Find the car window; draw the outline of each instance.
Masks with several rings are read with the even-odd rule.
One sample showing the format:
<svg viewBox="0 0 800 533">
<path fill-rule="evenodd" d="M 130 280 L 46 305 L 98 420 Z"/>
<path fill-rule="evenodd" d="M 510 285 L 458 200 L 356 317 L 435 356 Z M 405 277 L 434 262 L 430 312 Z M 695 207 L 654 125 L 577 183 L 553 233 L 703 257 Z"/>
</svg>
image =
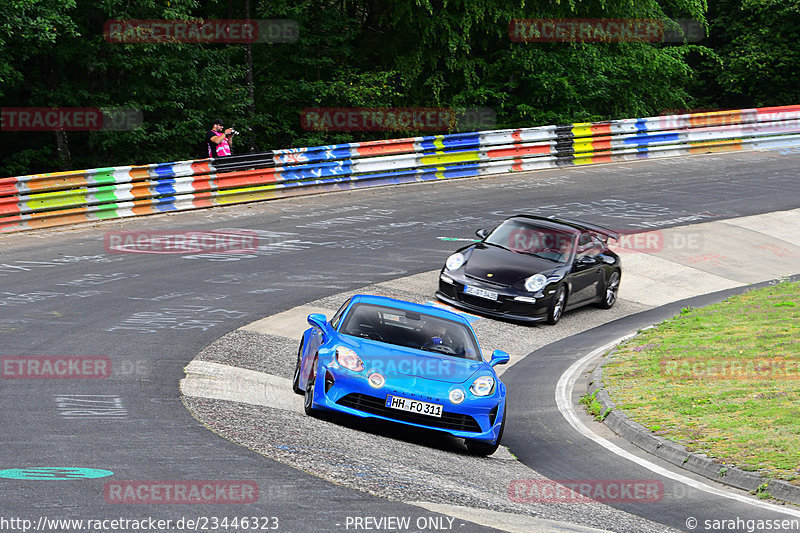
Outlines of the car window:
<svg viewBox="0 0 800 533">
<path fill-rule="evenodd" d="M 349 300 L 345 301 L 334 315 L 330 321 L 331 326 L 335 329 L 337 329 L 338 325 L 345 310 L 350 303 L 351 299 L 347 299 Z"/>
<path fill-rule="evenodd" d="M 574 238 L 572 234 L 549 228 L 527 223 L 517 220 L 507 220 L 499 226 L 486 238 L 484 242 L 502 247 L 520 253 L 529 254 L 559 262 L 564 262 L 568 259 L 574 244 Z"/>
<path fill-rule="evenodd" d="M 477 342 L 471 330 L 464 324 L 451 320 L 422 313 L 418 313 L 401 309 L 371 304 L 355 304 L 343 319 L 340 333 L 410 348 L 419 349 L 471 360 L 482 360 Z"/>
<path fill-rule="evenodd" d="M 583 232 L 580 236 L 578 241 L 577 254 L 578 258 L 587 256 L 592 257 L 598 255 L 603 252 L 604 248 L 603 242 L 593 233 Z"/>
</svg>

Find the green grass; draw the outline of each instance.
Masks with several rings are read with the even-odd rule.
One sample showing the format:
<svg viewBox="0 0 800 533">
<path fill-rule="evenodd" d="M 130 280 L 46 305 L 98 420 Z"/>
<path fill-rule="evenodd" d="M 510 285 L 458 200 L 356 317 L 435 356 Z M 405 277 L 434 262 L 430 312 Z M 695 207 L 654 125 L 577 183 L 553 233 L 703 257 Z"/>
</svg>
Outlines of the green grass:
<svg viewBox="0 0 800 533">
<path fill-rule="evenodd" d="M 705 308 L 684 308 L 679 315 L 617 347 L 603 371 L 605 386 L 620 409 L 631 418 L 657 434 L 686 446 L 690 450 L 706 454 L 746 470 L 763 472 L 766 476 L 783 479 L 800 486 L 800 282 L 784 282 L 738 296 Z"/>
<path fill-rule="evenodd" d="M 602 404 L 595 398 L 597 391 L 592 392 L 594 393 L 584 395 L 579 401 L 579 403 L 585 406 L 588 414 L 594 417 L 597 421 L 602 422 L 608 415 L 611 409 L 605 409 L 604 411 Z"/>
</svg>

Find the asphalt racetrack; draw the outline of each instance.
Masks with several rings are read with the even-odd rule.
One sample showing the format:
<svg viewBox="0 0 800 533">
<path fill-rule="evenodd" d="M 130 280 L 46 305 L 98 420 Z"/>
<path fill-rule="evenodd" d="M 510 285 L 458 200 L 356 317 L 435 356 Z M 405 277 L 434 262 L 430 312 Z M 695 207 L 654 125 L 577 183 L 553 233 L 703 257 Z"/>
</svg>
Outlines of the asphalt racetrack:
<svg viewBox="0 0 800 533">
<path fill-rule="evenodd" d="M 528 523 L 488 512 L 470 519 L 448 512 L 447 505 L 471 507 L 474 502 L 431 498 L 427 507 L 407 502 L 425 502 L 425 493 L 404 494 L 402 470 L 374 485 L 391 487 L 391 495 L 330 476 L 314 461 L 298 469 L 234 443 L 260 432 L 276 432 L 266 409 L 237 435 L 218 436 L 191 415 L 180 398 L 179 383 L 190 360 L 218 339 L 257 319 L 363 287 L 438 269 L 449 254 L 465 243 L 448 239 L 473 239 L 475 229 L 492 226 L 516 212 L 565 216 L 626 230 L 654 230 L 800 208 L 799 153 L 771 151 L 712 155 L 552 170 L 525 174 L 365 190 L 104 223 L 88 226 L 0 236 L 0 354 L 3 358 L 93 356 L 110 363 L 111 373 L 102 379 L 15 379 L 2 368 L 2 472 L 20 468 L 28 474 L 0 477 L 1 531 L 22 530 L 22 519 L 41 526 L 42 519 L 127 520 L 172 520 L 163 530 L 245 530 L 219 527 L 222 518 L 253 517 L 261 530 L 296 531 L 400 530 L 447 531 L 531 530 L 571 530 L 571 524 L 615 531 L 688 530 L 686 518 L 709 519 L 791 519 L 790 515 L 719 496 L 664 478 L 665 498 L 652 504 L 561 504 L 556 511 L 531 510 Z M 511 408 L 504 443 L 525 467 L 551 479 L 662 479 L 645 467 L 622 459 L 574 431 L 554 407 L 553 390 L 561 374 L 582 355 L 624 332 L 666 317 L 667 311 L 620 303 L 631 315 L 586 333 L 582 319 L 598 311 L 581 309 L 566 315 L 562 334 L 580 333 L 548 344 L 508 369 L 503 378 L 510 388 Z M 360 438 L 337 441 L 340 425 L 325 421 L 332 429 L 326 447 L 367 458 L 378 439 L 384 456 L 411 447 L 431 452 L 416 454 L 416 469 L 444 472 L 449 463 L 473 474 L 471 489 L 480 494 L 492 471 L 518 462 L 511 457 L 471 458 L 453 444 L 384 432 L 379 436 L 343 425 Z M 120 254 L 107 250 L 107 231 L 206 231 L 235 229 L 257 232 L 259 250 L 245 254 Z M 109 482 L 173 486 L 187 481 L 231 483 L 258 488 L 255 502 L 236 501 L 239 494 L 224 491 L 200 503 L 167 503 L 152 493 L 148 502 L 123 503 L 109 493 Z M 287 417 L 278 432 L 301 434 L 315 428 Z M 221 403 L 205 406 L 226 416 L 249 407 Z M 93 531 L 85 524 L 60 525 L 44 522 L 50 531 Z M 111 471 L 107 477 L 84 478 L 76 468 Z M 35 467 L 56 469 L 29 480 Z M 531 331 L 550 335 L 546 326 L 532 326 Z M 178 529 L 191 519 L 203 527 Z M 95 530 L 126 530 L 107 524 Z M 729 261 L 737 262 L 736 250 L 730 250 Z M 369 479 L 369 469 L 354 474 Z"/>
</svg>

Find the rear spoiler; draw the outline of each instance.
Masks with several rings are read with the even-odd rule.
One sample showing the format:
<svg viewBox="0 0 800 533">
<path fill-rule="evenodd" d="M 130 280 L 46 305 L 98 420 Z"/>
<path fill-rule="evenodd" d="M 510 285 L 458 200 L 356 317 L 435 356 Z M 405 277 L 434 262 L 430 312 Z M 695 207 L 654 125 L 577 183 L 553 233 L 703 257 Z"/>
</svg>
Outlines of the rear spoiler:
<svg viewBox="0 0 800 533">
<path fill-rule="evenodd" d="M 604 241 L 605 243 L 609 237 L 617 241 L 620 237 L 620 233 L 604 227 L 597 225 L 569 219 L 550 217 L 550 220 L 561 222 L 589 231 L 596 233 L 605 237 Z"/>
</svg>

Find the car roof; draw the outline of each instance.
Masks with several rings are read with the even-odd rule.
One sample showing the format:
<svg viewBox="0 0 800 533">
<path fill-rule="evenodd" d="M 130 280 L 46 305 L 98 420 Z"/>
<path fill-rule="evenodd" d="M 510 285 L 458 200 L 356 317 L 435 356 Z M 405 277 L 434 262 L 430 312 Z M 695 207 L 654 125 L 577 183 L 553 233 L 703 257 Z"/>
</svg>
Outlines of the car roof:
<svg viewBox="0 0 800 533">
<path fill-rule="evenodd" d="M 362 303 L 378 305 L 420 313 L 456 321 L 465 324 L 469 327 L 469 322 L 462 314 L 436 306 L 425 304 L 419 304 L 397 299 L 382 296 L 358 294 L 353 296 L 351 300 L 351 305 L 355 303 Z"/>
</svg>

